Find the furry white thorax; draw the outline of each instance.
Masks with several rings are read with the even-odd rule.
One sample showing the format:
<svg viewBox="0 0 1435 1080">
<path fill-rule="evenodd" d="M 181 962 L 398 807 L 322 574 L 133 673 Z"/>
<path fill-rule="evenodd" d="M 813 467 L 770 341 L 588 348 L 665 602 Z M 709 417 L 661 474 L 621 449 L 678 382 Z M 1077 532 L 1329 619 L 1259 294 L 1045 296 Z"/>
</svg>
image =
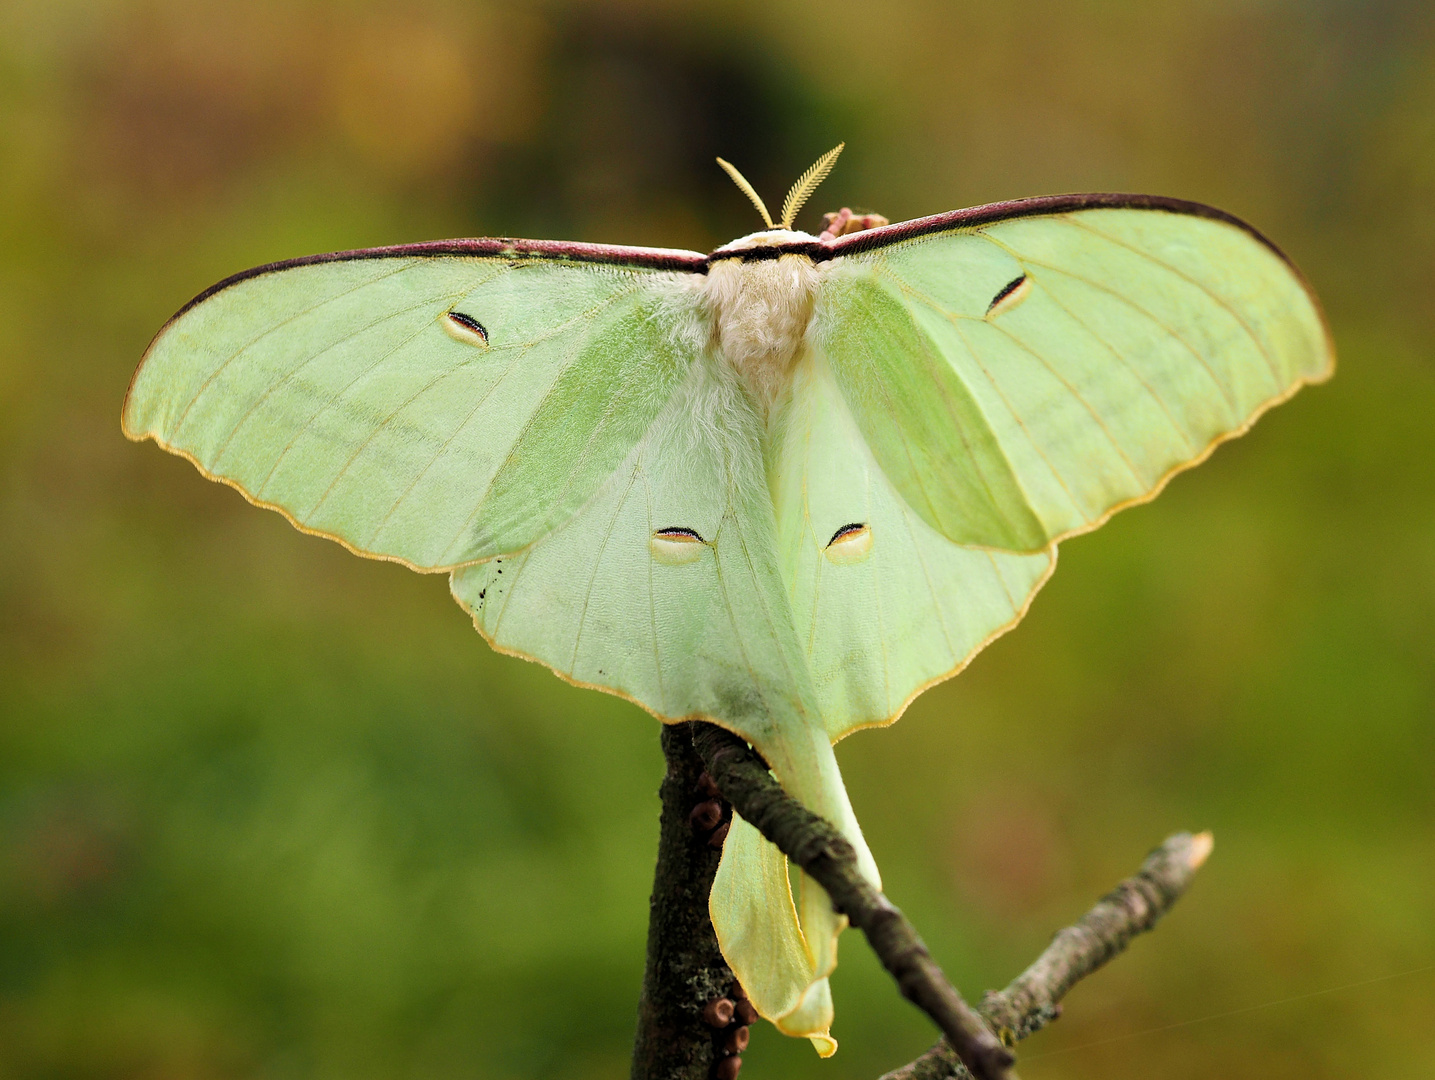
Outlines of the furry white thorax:
<svg viewBox="0 0 1435 1080">
<path fill-rule="evenodd" d="M 718 351 L 743 381 L 765 417 L 787 383 L 810 321 L 820 271 L 806 255 L 786 254 L 774 259 L 749 260 L 717 258 L 710 266 L 702 290 Z M 743 237 L 714 254 L 813 239 L 807 234 L 783 230 L 772 230 Z"/>
</svg>

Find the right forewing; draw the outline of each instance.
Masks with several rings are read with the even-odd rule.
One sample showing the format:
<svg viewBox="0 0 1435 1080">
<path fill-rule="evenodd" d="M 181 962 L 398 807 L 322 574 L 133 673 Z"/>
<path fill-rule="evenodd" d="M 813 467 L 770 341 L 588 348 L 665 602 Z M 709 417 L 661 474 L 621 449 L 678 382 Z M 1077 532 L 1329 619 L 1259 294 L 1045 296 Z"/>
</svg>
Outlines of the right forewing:
<svg viewBox="0 0 1435 1080">
<path fill-rule="evenodd" d="M 1334 354 L 1314 297 L 1293 267 L 1256 234 L 1213 211 L 1132 205 L 1023 216 L 903 240 L 830 262 L 817 319 L 817 340 L 876 460 L 908 505 L 933 528 L 956 543 L 1027 552 L 1100 524 L 1115 509 L 1152 497 L 1172 474 L 1203 459 L 1214 445 L 1245 430 L 1264 409 L 1330 372 Z"/>
</svg>

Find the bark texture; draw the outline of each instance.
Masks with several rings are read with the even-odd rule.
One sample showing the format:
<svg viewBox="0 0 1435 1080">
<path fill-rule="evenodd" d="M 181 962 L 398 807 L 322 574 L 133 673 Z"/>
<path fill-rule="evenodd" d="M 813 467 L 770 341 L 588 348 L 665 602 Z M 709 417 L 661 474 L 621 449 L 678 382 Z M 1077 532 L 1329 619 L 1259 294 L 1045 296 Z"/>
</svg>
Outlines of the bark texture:
<svg viewBox="0 0 1435 1080">
<path fill-rule="evenodd" d="M 737 811 L 826 890 L 837 910 L 866 934 L 871 946 L 907 998 L 929 1015 L 977 1080 L 1003 1080 L 1015 1058 L 948 981 L 908 919 L 860 874 L 854 849 L 830 823 L 807 810 L 781 788 L 760 756 L 734 734 L 709 723 L 693 724 L 693 741 L 707 769 Z"/>
<path fill-rule="evenodd" d="M 694 749 L 689 724 L 663 726 L 662 742 L 667 768 L 661 785 L 660 839 L 650 910 L 647 955 L 631 1074 L 634 1080 L 709 1080 L 729 1053 L 736 981 L 722 958 L 708 912 L 708 900 L 721 849 L 710 842 L 730 812 L 708 780 L 704 783 L 703 766 Z M 707 824 L 714 808 L 720 811 L 715 825 Z M 714 1007 L 725 1000 L 726 1008 Z M 715 1023 L 725 1013 L 723 1024 Z"/>
<path fill-rule="evenodd" d="M 1060 1016 L 1060 999 L 1079 981 L 1119 954 L 1135 935 L 1151 929 L 1183 894 L 1213 847 L 1210 833 L 1173 835 L 1149 855 L 1137 873 L 1121 882 L 1078 922 L 1059 931 L 1045 951 L 1002 991 L 985 994 L 979 1011 L 1007 1045 L 1013 1045 Z M 972 1076 L 944 1038 L 911 1064 L 886 1074 L 881 1080 L 968 1080 Z"/>
<path fill-rule="evenodd" d="M 1001 992 L 989 991 L 974 1011 L 952 987 L 905 916 L 859 875 L 854 850 L 835 828 L 786 794 L 759 757 L 744 741 L 714 725 L 698 722 L 664 727 L 662 739 L 668 769 L 662 785 L 661 839 L 651 906 L 648 951 L 632 1074 L 634 1080 L 735 1080 L 755 1012 L 722 959 L 708 915 L 708 897 L 733 808 L 829 892 L 836 908 L 863 932 L 905 996 L 926 1011 L 945 1035 L 917 1060 L 887 1074 L 880 1080 L 1013 1080 L 1011 1047 L 1060 1015 L 1060 1000 L 1075 984 L 1121 952 L 1135 935 L 1150 930 L 1183 894 L 1212 848 L 1211 834 L 1175 834 L 1150 854 L 1135 875 L 1121 882 L 1076 923 L 1058 932 L 1044 952 Z"/>
</svg>

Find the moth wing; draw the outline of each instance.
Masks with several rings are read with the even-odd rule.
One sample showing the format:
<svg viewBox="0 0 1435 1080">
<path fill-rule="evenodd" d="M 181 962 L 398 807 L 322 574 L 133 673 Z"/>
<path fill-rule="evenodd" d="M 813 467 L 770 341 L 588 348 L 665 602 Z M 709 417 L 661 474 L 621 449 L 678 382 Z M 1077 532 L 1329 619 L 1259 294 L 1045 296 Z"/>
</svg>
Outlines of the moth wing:
<svg viewBox="0 0 1435 1080">
<path fill-rule="evenodd" d="M 1118 508 L 1153 497 L 1174 473 L 1203 459 L 1217 443 L 1245 431 L 1264 410 L 1333 370 L 1333 346 L 1313 295 L 1291 263 L 1249 229 L 1199 206 L 1183 212 L 1163 204 L 1077 208 L 1063 212 L 990 214 L 979 224 L 924 231 L 894 225 L 830 262 L 814 320 L 814 336 L 877 462 L 907 504 L 931 527 L 956 543 L 1031 552 L 1099 524 Z"/>
<path fill-rule="evenodd" d="M 838 826 L 857 849 L 865 872 L 875 884 L 880 880 L 849 802 L 811 684 L 779 566 L 772 504 L 762 460 L 762 423 L 730 374 L 704 358 L 649 431 L 580 512 L 522 553 L 453 571 L 451 590 L 495 649 L 538 660 L 569 681 L 614 692 L 669 722 L 702 717 L 730 729 L 755 745 L 789 793 Z M 826 1053 L 835 1047 L 827 1032 L 832 1012 L 824 978 L 836 964 L 836 938 L 845 924 L 821 889 L 800 875 L 797 902 L 790 896 L 785 858 L 746 823 L 734 821 L 714 887 L 710 911 L 726 958 L 761 1013 L 789 1034 L 807 1035 Z"/>
<path fill-rule="evenodd" d="M 821 714 L 834 741 L 861 727 L 892 722 L 923 689 L 958 672 L 976 651 L 1020 620 L 1035 593 L 1055 567 L 1054 548 L 1024 554 L 955 544 L 935 529 L 904 500 L 877 461 L 839 387 L 826 355 L 813 351 L 799 363 L 770 464 L 782 564 L 798 638 L 806 656 Z"/>
<path fill-rule="evenodd" d="M 424 247 L 382 249 L 260 268 L 221 284 L 183 310 L 156 337 L 135 374 L 122 416 L 130 438 L 151 438 L 259 503 L 281 511 L 299 528 L 340 541 L 360 554 L 393 559 L 423 570 L 443 569 L 522 548 L 575 511 L 630 450 L 678 385 L 695 355 L 692 307 L 682 302 L 684 274 L 636 266 L 548 259 L 527 254 L 436 254 Z"/>
</svg>

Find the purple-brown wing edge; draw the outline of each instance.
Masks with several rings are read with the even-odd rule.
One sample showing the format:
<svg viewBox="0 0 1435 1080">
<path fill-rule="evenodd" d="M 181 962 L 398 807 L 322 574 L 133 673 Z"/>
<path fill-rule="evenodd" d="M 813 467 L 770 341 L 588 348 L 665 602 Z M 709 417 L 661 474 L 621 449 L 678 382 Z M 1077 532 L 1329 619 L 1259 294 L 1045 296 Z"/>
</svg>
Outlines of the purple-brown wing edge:
<svg viewBox="0 0 1435 1080">
<path fill-rule="evenodd" d="M 826 242 L 817 240 L 734 250 L 720 248 L 707 255 L 688 250 L 512 238 L 464 238 L 341 251 L 294 258 L 261 265 L 233 274 L 202 291 L 176 312 L 155 335 L 155 341 L 187 311 L 218 293 L 245 280 L 305 265 L 371 259 L 458 256 L 544 260 L 585 264 L 602 264 L 623 268 L 704 274 L 714 260 L 733 258 L 751 261 L 775 258 L 785 254 L 803 254 L 818 262 L 862 253 L 937 233 L 972 230 L 1003 220 L 1103 208 L 1152 210 L 1208 218 L 1241 229 L 1281 258 L 1294 271 L 1320 310 L 1313 290 L 1293 262 L 1271 240 L 1240 218 L 1205 204 L 1169 197 L 1123 193 L 1081 193 L 1017 199 L 961 209 L 858 232 Z"/>
<path fill-rule="evenodd" d="M 735 250 L 721 248 L 707 255 L 688 250 L 512 238 L 474 238 L 443 240 L 324 253 L 268 263 L 236 273 L 207 288 L 184 305 L 168 322 L 172 322 L 195 306 L 231 286 L 254 277 L 307 265 L 370 259 L 456 256 L 527 259 L 607 265 L 659 271 L 705 273 L 713 260 L 736 257 L 748 261 L 775 258 L 784 254 L 805 254 L 817 262 L 858 254 L 936 233 L 974 229 L 1003 220 L 1100 208 L 1147 209 L 1210 218 L 1242 229 L 1288 263 L 1292 261 L 1270 240 L 1242 219 L 1205 204 L 1168 197 L 1115 193 L 1087 193 L 1024 198 L 952 211 L 858 232 L 826 242 L 816 240 Z"/>
<path fill-rule="evenodd" d="M 757 249 L 749 257 L 773 257 L 766 252 L 803 252 L 820 261 L 861 253 L 941 232 L 972 230 L 1004 220 L 1096 209 L 1131 209 L 1160 211 L 1215 220 L 1239 228 L 1291 265 L 1291 261 L 1279 247 L 1251 225 L 1236 216 L 1202 203 L 1169 197 L 1126 193 L 1079 193 L 1017 199 L 956 210 L 853 233 L 825 243 L 820 241 Z"/>
<path fill-rule="evenodd" d="M 708 262 L 707 255 L 684 250 L 510 238 L 464 238 L 350 250 L 299 257 L 260 265 L 234 274 L 209 287 L 185 304 L 168 322 L 173 321 L 197 305 L 229 287 L 254 277 L 308 265 L 372 259 L 454 256 L 547 260 L 605 264 L 655 270 L 705 272 Z"/>
</svg>

